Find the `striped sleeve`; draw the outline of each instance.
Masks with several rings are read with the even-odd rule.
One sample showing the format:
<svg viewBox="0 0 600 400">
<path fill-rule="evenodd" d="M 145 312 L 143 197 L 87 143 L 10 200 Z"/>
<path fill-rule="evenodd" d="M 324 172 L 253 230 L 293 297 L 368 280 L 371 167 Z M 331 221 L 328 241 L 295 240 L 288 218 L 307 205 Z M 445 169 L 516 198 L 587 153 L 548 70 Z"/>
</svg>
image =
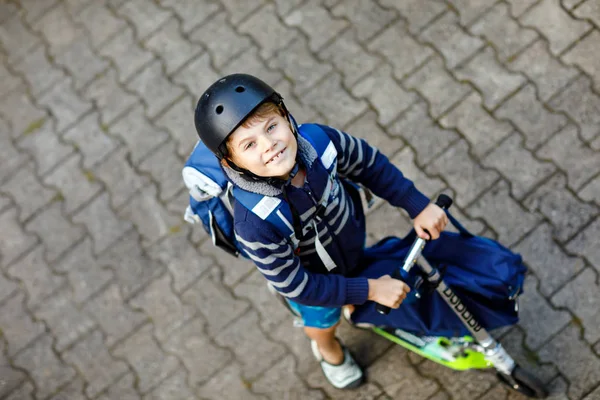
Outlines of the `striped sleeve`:
<svg viewBox="0 0 600 400">
<path fill-rule="evenodd" d="M 376 195 L 388 201 L 391 205 L 404 208 L 413 219 L 429 204 L 429 199 L 416 188 L 411 180 L 405 178 L 401 171 L 389 161 L 387 157 L 374 147 L 369 145 L 365 140 L 356 138 L 344 132 L 327 126 L 319 125 L 326 133 L 334 145 L 338 153 L 337 160 L 339 173 L 344 176 L 367 187 Z"/>
<path fill-rule="evenodd" d="M 303 267 L 299 257 L 295 255 L 292 247 L 287 240 L 268 226 L 259 226 L 247 221 L 235 222 L 235 233 L 238 241 L 261 273 L 273 286 L 282 295 L 301 304 L 334 307 L 338 307 L 347 304 L 363 304 L 368 298 L 368 282 L 366 278 L 348 278 L 334 274 L 318 274 L 310 272 Z"/>
</svg>

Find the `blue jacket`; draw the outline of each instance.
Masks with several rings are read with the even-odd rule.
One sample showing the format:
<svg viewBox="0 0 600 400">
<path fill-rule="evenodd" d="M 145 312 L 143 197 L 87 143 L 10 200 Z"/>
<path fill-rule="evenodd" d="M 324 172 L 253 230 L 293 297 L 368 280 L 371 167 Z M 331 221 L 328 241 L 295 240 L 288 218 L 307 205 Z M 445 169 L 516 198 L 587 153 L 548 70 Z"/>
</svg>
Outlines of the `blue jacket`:
<svg viewBox="0 0 600 400">
<path fill-rule="evenodd" d="M 317 207 L 321 200 L 330 176 L 310 143 L 302 137 L 298 136 L 298 155 L 301 162 L 306 168 L 306 182 L 302 188 L 293 187 L 288 181 L 282 188 L 269 185 L 264 182 L 250 182 L 241 178 L 234 172 L 225 168 L 225 172 L 234 184 L 246 190 L 270 196 L 277 196 L 285 189 L 290 204 L 299 214 L 303 231 L 298 247 L 295 251 L 291 242 L 271 225 L 237 202 L 234 208 L 234 228 L 237 240 L 244 248 L 259 270 L 282 295 L 298 303 L 322 306 L 341 306 L 347 304 L 363 304 L 368 298 L 368 283 L 365 277 L 353 277 L 366 266 L 359 264 L 364 249 L 366 234 L 365 218 L 360 200 L 355 190 L 339 178 L 344 177 L 367 187 L 376 195 L 388 201 L 391 205 L 404 208 L 413 219 L 429 204 L 429 199 L 416 189 L 414 185 L 383 154 L 363 140 L 327 126 L 319 125 L 333 143 L 337 151 L 337 173 L 325 207 Z M 329 271 L 318 256 L 315 247 L 315 237 L 317 231 L 321 242 L 337 266 Z"/>
</svg>

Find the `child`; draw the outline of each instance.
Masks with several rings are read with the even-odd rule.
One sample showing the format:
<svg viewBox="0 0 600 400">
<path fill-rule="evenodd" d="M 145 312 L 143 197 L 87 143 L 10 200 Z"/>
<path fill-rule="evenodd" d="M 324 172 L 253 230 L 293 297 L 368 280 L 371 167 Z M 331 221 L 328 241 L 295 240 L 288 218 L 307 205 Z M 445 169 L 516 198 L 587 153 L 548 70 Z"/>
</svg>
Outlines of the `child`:
<svg viewBox="0 0 600 400">
<path fill-rule="evenodd" d="M 353 276 L 367 266 L 360 264 L 366 236 L 365 219 L 360 200 L 354 187 L 339 177 L 345 178 L 363 185 L 395 206 L 404 208 L 414 220 L 415 232 L 423 238 L 436 240 L 448 221 L 443 210 L 430 202 L 385 156 L 365 142 L 331 127 L 318 125 L 333 147 L 319 156 L 311 142 L 302 136 L 278 93 L 258 78 L 243 74 L 233 74 L 219 80 L 209 87 L 199 100 L 195 112 L 195 125 L 201 140 L 221 161 L 221 165 L 229 180 L 239 188 L 286 201 L 291 209 L 297 246 L 279 232 L 255 210 L 250 210 L 236 201 L 234 208 L 234 227 L 236 238 L 268 281 L 302 317 L 305 332 L 311 340 L 311 346 L 329 382 L 337 388 L 357 387 L 363 381 L 363 373 L 347 349 L 336 339 L 335 332 L 344 305 L 362 304 L 369 300 L 397 309 L 410 290 L 406 284 L 387 275 L 375 280 Z"/>
</svg>

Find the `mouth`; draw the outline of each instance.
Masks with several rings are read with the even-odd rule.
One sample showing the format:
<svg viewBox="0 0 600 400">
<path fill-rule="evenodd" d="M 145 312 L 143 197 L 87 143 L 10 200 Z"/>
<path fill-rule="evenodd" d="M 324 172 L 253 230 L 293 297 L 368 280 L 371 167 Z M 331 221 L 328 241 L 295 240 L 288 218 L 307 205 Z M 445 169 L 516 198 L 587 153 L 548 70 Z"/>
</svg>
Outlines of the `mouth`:
<svg viewBox="0 0 600 400">
<path fill-rule="evenodd" d="M 264 164 L 267 165 L 271 163 L 271 162 L 279 160 L 281 156 L 285 151 L 288 148 L 286 147 L 275 155 L 268 161 Z"/>
</svg>

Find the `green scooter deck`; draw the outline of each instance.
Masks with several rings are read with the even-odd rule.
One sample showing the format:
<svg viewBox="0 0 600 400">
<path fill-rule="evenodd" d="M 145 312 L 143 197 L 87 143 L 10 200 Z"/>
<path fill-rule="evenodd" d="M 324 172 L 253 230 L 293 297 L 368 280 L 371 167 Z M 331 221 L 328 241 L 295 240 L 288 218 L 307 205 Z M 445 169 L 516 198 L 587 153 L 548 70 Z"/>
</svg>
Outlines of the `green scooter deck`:
<svg viewBox="0 0 600 400">
<path fill-rule="evenodd" d="M 400 345 L 413 352 L 442 365 L 452 369 L 462 371 L 472 369 L 485 369 L 492 368 L 493 364 L 484 359 L 483 354 L 474 350 L 468 348 L 464 350 L 464 356 L 459 356 L 453 361 L 447 361 L 434 354 L 426 351 L 428 349 L 422 349 L 397 336 L 382 329 L 381 328 L 373 327 L 373 331 L 391 341 Z M 472 342 L 473 338 L 467 336 L 462 338 L 466 341 Z M 439 338 L 438 344 L 445 339 L 443 338 Z"/>
</svg>

